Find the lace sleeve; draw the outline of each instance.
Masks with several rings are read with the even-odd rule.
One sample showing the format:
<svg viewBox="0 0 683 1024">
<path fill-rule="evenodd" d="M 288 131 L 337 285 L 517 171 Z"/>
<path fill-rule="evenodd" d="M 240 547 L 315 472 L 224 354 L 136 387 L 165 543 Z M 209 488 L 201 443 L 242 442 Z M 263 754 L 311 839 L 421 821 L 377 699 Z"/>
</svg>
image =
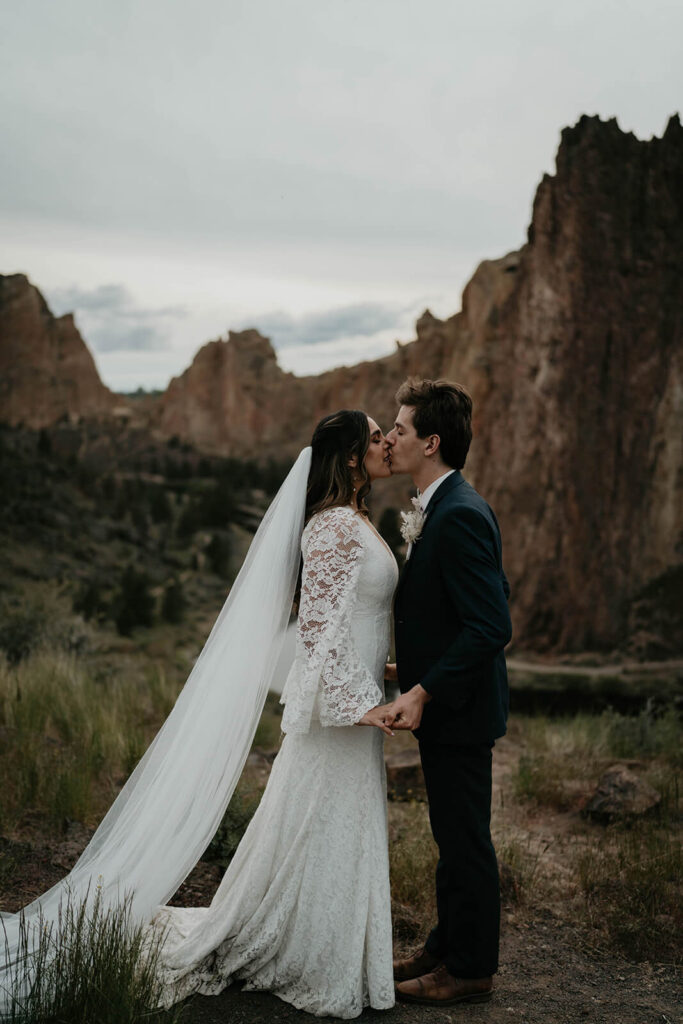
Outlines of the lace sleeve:
<svg viewBox="0 0 683 1024">
<path fill-rule="evenodd" d="M 355 724 L 370 709 L 382 701 L 382 694 L 370 670 L 363 664 L 353 643 L 351 621 L 363 549 L 362 526 L 351 509 L 333 508 L 318 514 L 309 522 L 303 537 L 304 560 L 298 624 L 296 657 L 283 691 L 282 699 L 285 704 L 282 726 L 284 732 L 300 732 L 308 730 L 316 698 L 321 725 L 346 726 Z"/>
</svg>

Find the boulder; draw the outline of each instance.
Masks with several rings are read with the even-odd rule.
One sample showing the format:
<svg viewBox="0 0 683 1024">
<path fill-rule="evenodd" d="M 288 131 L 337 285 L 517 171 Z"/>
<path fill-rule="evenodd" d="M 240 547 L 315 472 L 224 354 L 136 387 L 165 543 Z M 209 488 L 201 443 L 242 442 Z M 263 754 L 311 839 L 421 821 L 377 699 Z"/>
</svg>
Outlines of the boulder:
<svg viewBox="0 0 683 1024">
<path fill-rule="evenodd" d="M 623 765 L 614 765 L 603 774 L 599 781 L 595 792 L 583 810 L 585 816 L 597 822 L 604 823 L 638 817 L 654 810 L 661 800 L 661 795 L 652 787 Z"/>
</svg>

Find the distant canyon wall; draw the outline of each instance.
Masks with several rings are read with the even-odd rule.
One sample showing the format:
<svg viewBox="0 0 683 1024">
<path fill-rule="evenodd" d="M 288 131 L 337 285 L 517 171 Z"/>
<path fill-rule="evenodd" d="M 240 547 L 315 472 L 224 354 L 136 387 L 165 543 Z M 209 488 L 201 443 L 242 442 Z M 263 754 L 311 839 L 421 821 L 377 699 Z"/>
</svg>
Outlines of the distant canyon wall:
<svg viewBox="0 0 683 1024">
<path fill-rule="evenodd" d="M 37 429 L 48 426 L 64 418 L 74 420 L 110 414 L 119 401 L 101 382 L 92 356 L 76 327 L 72 314 L 54 318 L 41 294 L 22 273 L 0 277 L 0 422 Z"/>
<path fill-rule="evenodd" d="M 497 512 L 503 530 L 506 568 L 511 581 L 516 640 L 521 647 L 562 651 L 621 648 L 652 657 L 683 652 L 683 262 L 683 128 L 674 116 L 662 137 L 642 142 L 615 124 L 586 117 L 562 133 L 555 176 L 545 176 L 537 190 L 527 242 L 520 251 L 481 264 L 465 289 L 461 312 L 442 322 L 426 312 L 417 323 L 416 339 L 384 358 L 301 379 L 281 370 L 270 342 L 253 329 L 205 345 L 157 401 L 144 405 L 148 428 L 162 438 L 176 436 L 206 451 L 241 456 L 293 455 L 308 441 L 316 420 L 341 407 L 365 408 L 384 426 L 394 420 L 394 391 L 407 375 L 454 378 L 467 385 L 474 399 L 474 442 L 465 472 Z M 54 369 L 55 338 L 76 329 L 63 317 L 51 328 L 36 297 L 25 303 L 40 308 L 41 344 L 15 345 L 11 357 L 2 356 L 3 420 L 34 425 L 68 404 L 69 387 L 78 415 L 110 415 L 116 401 L 87 367 L 87 358 L 75 343 L 61 371 L 78 369 L 68 386 Z M 19 374 L 16 362 L 33 350 L 40 353 L 39 386 L 31 388 L 31 361 Z M 0 340 L 8 336 L 0 288 Z M 4 381 L 5 365 L 14 375 L 8 391 Z M 52 386 L 51 398 L 36 399 Z"/>
</svg>

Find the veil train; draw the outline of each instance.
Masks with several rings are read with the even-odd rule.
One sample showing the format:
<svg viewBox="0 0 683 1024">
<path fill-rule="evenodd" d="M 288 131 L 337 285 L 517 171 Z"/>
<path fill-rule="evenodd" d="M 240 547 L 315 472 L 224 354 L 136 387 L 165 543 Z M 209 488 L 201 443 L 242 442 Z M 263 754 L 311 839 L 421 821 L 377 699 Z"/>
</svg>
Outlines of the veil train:
<svg viewBox="0 0 683 1024">
<path fill-rule="evenodd" d="M 303 449 L 264 517 L 228 597 L 172 711 L 105 816 L 79 860 L 67 876 L 17 914 L 0 913 L 6 937 L 6 962 L 0 972 L 0 1015 L 10 970 L 21 955 L 21 918 L 29 926 L 56 921 L 65 896 L 78 902 L 99 899 L 104 910 L 128 898 L 133 919 L 148 921 L 159 906 L 168 901 L 200 857 L 216 831 L 242 772 L 284 642 L 298 573 L 311 449 Z"/>
</svg>

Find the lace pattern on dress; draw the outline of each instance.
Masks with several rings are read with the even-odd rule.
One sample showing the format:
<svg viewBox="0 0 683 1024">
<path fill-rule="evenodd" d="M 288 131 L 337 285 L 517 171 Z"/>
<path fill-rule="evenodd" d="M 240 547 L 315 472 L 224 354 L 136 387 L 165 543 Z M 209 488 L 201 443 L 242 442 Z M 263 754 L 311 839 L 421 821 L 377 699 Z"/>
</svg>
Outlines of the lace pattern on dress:
<svg viewBox="0 0 683 1024">
<path fill-rule="evenodd" d="M 282 723 L 283 732 L 308 732 L 315 708 L 322 726 L 348 726 L 357 723 L 367 711 L 383 701 L 382 692 L 368 667 L 363 663 L 353 643 L 351 621 L 362 559 L 364 536 L 367 532 L 354 510 L 347 506 L 326 509 L 311 518 L 302 535 L 303 566 L 295 660 L 284 687 L 281 700 L 285 707 Z"/>
</svg>

